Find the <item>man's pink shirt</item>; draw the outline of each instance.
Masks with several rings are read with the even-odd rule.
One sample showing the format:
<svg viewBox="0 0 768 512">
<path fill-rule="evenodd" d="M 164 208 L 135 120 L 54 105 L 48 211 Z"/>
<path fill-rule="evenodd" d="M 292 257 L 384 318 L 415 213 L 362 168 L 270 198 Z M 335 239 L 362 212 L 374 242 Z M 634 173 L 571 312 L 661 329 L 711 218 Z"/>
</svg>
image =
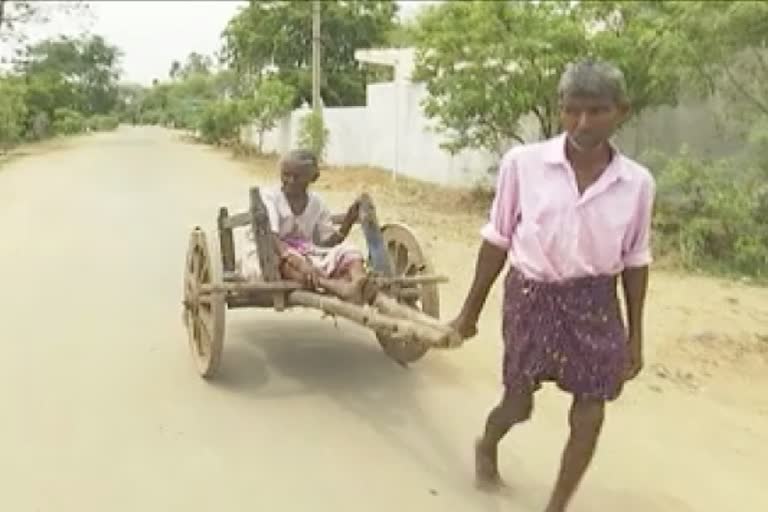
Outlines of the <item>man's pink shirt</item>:
<svg viewBox="0 0 768 512">
<path fill-rule="evenodd" d="M 546 141 L 514 147 L 506 153 L 500 164 L 496 194 L 491 208 L 489 221 L 481 231 L 483 238 L 491 244 L 508 251 L 510 263 L 528 278 L 541 281 L 560 281 L 577 277 L 619 274 L 624 268 L 646 266 L 652 262 L 650 243 L 651 220 L 655 191 L 655 182 L 650 172 L 644 167 L 623 155 L 614 146 L 614 157 L 597 181 L 580 196 L 572 168 L 565 155 L 565 133 Z"/>
</svg>

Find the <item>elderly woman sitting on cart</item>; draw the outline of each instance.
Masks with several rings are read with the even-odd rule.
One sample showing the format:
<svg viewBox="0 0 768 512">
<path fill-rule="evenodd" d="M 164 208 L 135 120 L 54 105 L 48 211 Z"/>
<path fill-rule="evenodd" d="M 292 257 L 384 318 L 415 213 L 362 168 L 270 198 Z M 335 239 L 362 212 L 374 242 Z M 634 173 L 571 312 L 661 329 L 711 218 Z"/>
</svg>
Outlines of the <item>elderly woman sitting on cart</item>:
<svg viewBox="0 0 768 512">
<path fill-rule="evenodd" d="M 267 209 L 278 253 L 281 274 L 284 279 L 296 281 L 311 290 L 323 289 L 344 300 L 360 304 L 371 302 L 376 294 L 375 284 L 367 279 L 362 251 L 345 241 L 352 226 L 357 222 L 359 214 L 359 204 L 356 200 L 349 208 L 337 229 L 329 209 L 318 195 L 307 189 L 319 176 L 318 160 L 312 152 L 304 150 L 293 150 L 280 161 L 281 187 L 263 190 L 262 198 Z M 249 229 L 244 257 L 240 263 L 240 273 L 247 279 L 252 279 L 260 275 L 259 260 L 253 234 Z"/>
</svg>

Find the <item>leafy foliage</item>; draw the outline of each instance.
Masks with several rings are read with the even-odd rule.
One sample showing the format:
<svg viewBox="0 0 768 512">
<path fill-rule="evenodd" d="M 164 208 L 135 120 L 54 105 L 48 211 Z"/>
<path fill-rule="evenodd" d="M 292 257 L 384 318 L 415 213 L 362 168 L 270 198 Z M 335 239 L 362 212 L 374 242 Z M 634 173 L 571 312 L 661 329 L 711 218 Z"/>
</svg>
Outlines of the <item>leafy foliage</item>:
<svg viewBox="0 0 768 512">
<path fill-rule="evenodd" d="M 680 46 L 680 51 L 687 64 L 687 77 L 707 93 L 721 95 L 727 108 L 724 117 L 740 125 L 740 129 L 747 130 L 760 119 L 768 117 L 768 91 L 765 86 L 768 76 L 768 3 L 753 1 L 733 2 L 694 2 L 689 5 L 683 2 L 675 2 L 676 12 L 686 37 L 686 44 Z"/>
<path fill-rule="evenodd" d="M 672 104 L 676 101 L 679 83 L 678 58 L 671 48 L 673 39 L 679 38 L 664 17 L 664 11 L 653 2 L 492 2 L 444 2 L 426 11 L 419 21 L 417 37 L 417 78 L 425 81 L 430 95 L 424 104 L 427 115 L 438 120 L 438 128 L 450 136 L 445 148 L 453 152 L 466 148 L 482 148 L 500 153 L 512 142 L 521 142 L 528 138 L 521 123 L 529 115 L 535 119 L 540 137 L 550 137 L 559 131 L 557 81 L 568 63 L 590 55 L 615 61 L 624 69 L 636 113 L 655 105 Z"/>
<path fill-rule="evenodd" d="M 32 130 L 32 120 L 46 118 L 53 121 L 57 109 L 65 109 L 78 112 L 87 117 L 94 115 L 105 115 L 113 111 L 116 106 L 118 97 L 116 84 L 118 76 L 117 67 L 120 52 L 114 47 L 109 45 L 99 36 L 86 39 L 70 39 L 66 38 L 44 41 L 28 48 L 16 64 L 17 75 L 24 77 L 26 84 L 25 102 L 31 115 L 26 121 L 26 126 L 30 133 L 36 133 L 40 130 Z"/>
<path fill-rule="evenodd" d="M 764 220 L 768 210 L 768 188 L 756 169 L 745 169 L 743 175 L 734 177 L 734 169 L 743 168 L 730 161 L 707 161 L 683 151 L 680 155 L 658 165 L 657 170 L 658 189 L 655 222 L 659 251 L 676 255 L 686 268 L 703 268 L 762 277 L 768 272 L 768 232 Z"/>
<path fill-rule="evenodd" d="M 635 116 L 658 105 L 674 105 L 682 95 L 714 96 L 722 106 L 722 126 L 745 137 L 743 149 L 722 160 L 707 160 L 685 151 L 671 159 L 645 158 L 657 177 L 658 196 L 655 220 L 658 250 L 676 257 L 686 267 L 765 277 L 768 267 L 768 186 L 768 88 L 768 2 L 589 1 L 577 2 L 444 2 L 427 10 L 418 21 L 415 38 L 417 45 L 417 77 L 425 81 L 430 95 L 423 106 L 447 137 L 446 147 L 453 152 L 466 148 L 481 148 L 501 152 L 512 142 L 528 139 L 523 121 L 532 119 L 541 138 L 558 132 L 556 84 L 567 62 L 590 55 L 616 62 L 624 71 Z"/>
<path fill-rule="evenodd" d="M 117 118 L 112 115 L 118 105 L 118 67 L 120 51 L 97 35 L 92 37 L 48 39 L 27 47 L 19 52 L 12 73 L 0 77 L 0 146 L 6 149 L 24 139 L 37 140 L 54 134 L 74 134 L 89 130 L 115 129 Z M 38 8 L 36 4 L 29 7 L 34 14 Z"/>
<path fill-rule="evenodd" d="M 18 80 L 0 78 L 0 152 L 4 152 L 21 139 L 24 129 L 23 121 L 26 117 L 27 113 L 27 108 L 24 102 L 24 91 L 23 84 Z"/>
<path fill-rule="evenodd" d="M 120 121 L 119 117 L 114 115 L 96 115 L 87 120 L 87 128 L 92 131 L 111 131 L 118 128 Z"/>
<path fill-rule="evenodd" d="M 53 128 L 56 133 L 68 135 L 84 132 L 87 126 L 85 117 L 80 112 L 67 108 L 57 108 L 54 113 L 53 124 Z"/>
<path fill-rule="evenodd" d="M 12 46 L 26 41 L 26 32 L 28 27 L 47 23 L 56 18 L 65 17 L 76 17 L 81 20 L 89 18 L 91 13 L 88 4 L 77 0 L 56 3 L 24 0 L 0 0 L 0 43 Z"/>
<path fill-rule="evenodd" d="M 484 148 L 498 153 L 511 141 L 521 142 L 524 138 L 520 125 L 521 118 L 531 113 L 537 116 L 543 132 L 551 134 L 556 126 L 556 85 L 560 72 L 568 62 L 586 52 L 585 29 L 575 16 L 563 13 L 563 4 L 554 2 L 530 3 L 472 1 L 444 3 L 427 10 L 419 22 L 416 78 L 425 81 L 429 95 L 424 105 L 426 114 L 439 120 L 438 127 L 451 137 L 445 148 L 453 152 L 469 147 Z"/>
<path fill-rule="evenodd" d="M 311 150 L 321 161 L 324 157 L 325 151 L 328 142 L 329 132 L 325 126 L 321 111 L 313 110 L 302 118 L 299 135 L 299 143 L 301 147 Z"/>
<path fill-rule="evenodd" d="M 246 110 L 242 101 L 234 101 L 220 100 L 208 104 L 203 111 L 199 127 L 203 141 L 208 143 L 225 144 L 234 142 L 238 137 L 240 128 L 248 119 Z"/>
<path fill-rule="evenodd" d="M 265 133 L 275 127 L 278 120 L 290 112 L 296 94 L 294 89 L 275 78 L 266 78 L 255 89 L 253 97 L 248 103 L 248 113 L 253 117 L 253 121 L 258 131 L 258 150 L 260 154 L 263 149 L 263 138 Z"/>
<path fill-rule="evenodd" d="M 269 71 L 276 71 L 278 79 L 296 89 L 295 106 L 311 102 L 312 2 L 268 1 L 251 1 L 248 7 L 241 10 L 229 23 L 223 34 L 224 44 L 222 55 L 224 62 L 239 75 L 256 79 Z M 395 25 L 396 4 L 391 0 L 368 2 L 334 0 L 322 2 L 322 75 L 321 94 L 325 105 L 332 106 L 364 105 L 366 84 L 381 75 L 381 71 L 368 69 L 354 59 L 354 50 L 386 45 L 388 35 Z"/>
<path fill-rule="evenodd" d="M 122 91 L 126 107 L 124 115 L 135 122 L 166 125 L 198 132 L 203 140 L 209 143 L 228 144 L 236 138 L 242 125 L 252 122 L 258 131 L 261 140 L 265 132 L 273 128 L 279 119 L 290 112 L 295 100 L 296 90 L 275 76 L 266 76 L 254 81 L 240 75 L 231 70 L 213 71 L 209 68 L 211 59 L 192 52 L 183 66 L 176 60 L 172 65 L 170 74 L 173 79 L 169 82 L 156 81 L 150 89 L 133 88 Z"/>
<path fill-rule="evenodd" d="M 191 52 L 188 56 L 185 64 L 183 65 L 178 61 L 173 61 L 169 73 L 170 79 L 186 79 L 194 75 L 208 75 L 211 73 L 212 59 L 208 56 L 200 54 L 196 52 Z"/>
</svg>

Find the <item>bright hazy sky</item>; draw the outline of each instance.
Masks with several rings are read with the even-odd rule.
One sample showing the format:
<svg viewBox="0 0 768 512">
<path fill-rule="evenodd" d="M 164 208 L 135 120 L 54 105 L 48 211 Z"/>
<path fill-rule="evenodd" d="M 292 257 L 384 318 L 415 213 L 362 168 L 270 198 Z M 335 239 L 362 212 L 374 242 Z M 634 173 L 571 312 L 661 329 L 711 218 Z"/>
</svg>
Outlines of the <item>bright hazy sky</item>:
<svg viewBox="0 0 768 512">
<path fill-rule="evenodd" d="M 125 52 L 122 60 L 123 80 L 148 85 L 155 78 L 166 79 L 172 60 L 183 60 L 192 51 L 212 56 L 221 46 L 220 35 L 229 19 L 248 1 L 227 0 L 209 1 L 122 0 L 118 1 L 88 1 L 93 16 L 88 22 L 71 20 L 57 15 L 50 23 L 35 30 L 30 34 L 33 39 L 59 34 L 77 35 L 86 26 L 92 33 L 102 35 L 111 43 L 121 48 Z M 421 7 L 418 1 L 399 1 L 401 14 L 406 17 L 411 15 Z"/>
</svg>

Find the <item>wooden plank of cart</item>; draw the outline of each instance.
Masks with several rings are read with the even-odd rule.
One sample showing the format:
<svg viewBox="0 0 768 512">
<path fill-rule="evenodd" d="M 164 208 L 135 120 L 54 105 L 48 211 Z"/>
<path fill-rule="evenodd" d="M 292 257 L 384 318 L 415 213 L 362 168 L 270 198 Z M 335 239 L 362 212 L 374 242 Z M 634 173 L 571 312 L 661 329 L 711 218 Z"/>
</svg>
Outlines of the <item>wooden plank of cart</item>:
<svg viewBox="0 0 768 512">
<path fill-rule="evenodd" d="M 329 295 L 305 290 L 297 283 L 281 279 L 267 212 L 258 187 L 250 189 L 250 210 L 231 216 L 226 207 L 220 208 L 216 230 L 209 239 L 204 230 L 197 226 L 191 232 L 185 266 L 184 289 L 184 320 L 188 333 L 191 352 L 201 376 L 206 379 L 214 376 L 220 364 L 225 336 L 225 317 L 227 308 L 274 308 L 277 312 L 293 307 L 316 309 L 330 315 L 342 317 L 368 328 L 374 332 L 385 354 L 405 366 L 419 359 L 431 348 L 454 348 L 460 346 L 461 340 L 455 332 L 439 321 L 439 283 L 447 282 L 447 278 L 433 273 L 433 268 L 413 233 L 406 225 L 396 223 L 379 225 L 374 205 L 368 194 L 361 197 L 360 222 L 368 249 L 368 267 L 381 290 L 373 304 L 362 306 L 342 301 Z M 251 225 L 256 243 L 261 271 L 259 279 L 245 280 L 237 273 L 233 230 Z"/>
</svg>

